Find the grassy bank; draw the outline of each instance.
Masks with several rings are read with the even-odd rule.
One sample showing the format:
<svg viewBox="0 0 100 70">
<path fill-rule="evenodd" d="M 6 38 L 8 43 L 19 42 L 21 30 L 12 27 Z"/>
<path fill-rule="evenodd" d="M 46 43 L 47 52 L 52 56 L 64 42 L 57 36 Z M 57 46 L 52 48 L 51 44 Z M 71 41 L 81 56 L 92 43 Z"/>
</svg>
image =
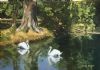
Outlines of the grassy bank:
<svg viewBox="0 0 100 70">
<path fill-rule="evenodd" d="M 12 32 L 10 29 L 4 30 L 1 31 L 0 44 L 0 46 L 5 46 L 9 44 L 17 43 L 27 40 L 35 41 L 39 40 L 50 37 L 53 37 L 53 35 L 50 31 L 45 28 L 41 28 L 44 30 L 38 33 L 34 31 L 30 30 L 26 33 L 26 32 L 21 31 L 13 33 Z"/>
</svg>

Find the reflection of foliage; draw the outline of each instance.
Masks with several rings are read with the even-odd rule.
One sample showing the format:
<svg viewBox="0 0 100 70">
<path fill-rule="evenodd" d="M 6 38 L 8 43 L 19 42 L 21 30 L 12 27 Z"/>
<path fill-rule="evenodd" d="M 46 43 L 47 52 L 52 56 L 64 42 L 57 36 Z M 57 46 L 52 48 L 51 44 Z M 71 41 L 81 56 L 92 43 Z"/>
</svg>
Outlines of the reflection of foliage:
<svg viewBox="0 0 100 70">
<path fill-rule="evenodd" d="M 63 59 L 64 60 L 61 60 L 58 64 L 58 66 L 59 70 L 63 70 L 61 69 L 65 70 L 68 70 L 66 66 L 67 66 L 67 61 Z"/>
<path fill-rule="evenodd" d="M 93 65 L 89 62 L 90 61 L 86 59 L 82 56 L 84 55 L 79 54 L 79 56 L 78 54 L 76 58 L 77 60 L 76 61 L 78 69 L 82 70 L 87 69 L 92 69 Z"/>
<path fill-rule="evenodd" d="M 3 68 L 9 64 L 10 62 L 8 58 L 6 57 L 7 58 L 0 59 L 1 63 L 0 64 L 0 68 L 2 68 L 3 66 Z"/>
<path fill-rule="evenodd" d="M 7 46 L 6 48 L 3 47 L 0 51 L 0 55 L 2 52 L 2 56 L 0 56 L 0 67 L 1 67 L 5 68 L 3 67 L 7 66 L 12 63 L 12 59 L 16 59 L 14 49 L 16 48 Z M 12 46 L 11 44 L 10 46 Z"/>
<path fill-rule="evenodd" d="M 86 52 L 81 52 L 77 50 L 76 52 L 76 49 L 71 52 L 71 56 L 67 59 L 68 61 L 67 62 L 68 70 L 92 70 L 92 69 L 94 65 L 92 63 L 93 60 L 93 56 L 91 52 L 88 52 L 84 51 Z M 85 48 L 86 48 L 86 47 L 85 46 Z M 86 54 L 85 55 L 85 53 L 86 53 Z"/>
</svg>

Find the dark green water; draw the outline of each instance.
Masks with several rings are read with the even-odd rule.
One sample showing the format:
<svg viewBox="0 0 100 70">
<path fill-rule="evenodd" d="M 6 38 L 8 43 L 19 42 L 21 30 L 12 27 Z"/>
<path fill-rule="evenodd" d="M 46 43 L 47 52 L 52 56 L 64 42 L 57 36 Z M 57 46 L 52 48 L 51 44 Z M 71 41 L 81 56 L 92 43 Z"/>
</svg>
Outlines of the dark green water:
<svg viewBox="0 0 100 70">
<path fill-rule="evenodd" d="M 28 54 L 22 55 L 24 56 L 19 55 L 16 48 L 11 48 L 12 46 L 7 47 L 9 48 L 2 48 L 0 49 L 0 53 L 3 53 L 4 56 L 0 57 L 0 70 L 100 70 L 100 53 L 99 55 L 100 51 L 100 35 L 94 35 L 92 40 L 89 40 L 85 38 L 81 39 L 83 40 L 75 39 L 71 40 L 70 38 L 66 38 L 54 39 L 51 38 L 36 42 L 31 42 L 29 43 L 31 48 L 30 49 L 30 53 Z M 64 53 L 61 55 L 63 59 L 59 60 L 61 61 L 56 64 L 50 65 L 49 66 L 47 59 L 47 53 L 49 50 L 49 46 L 51 46 L 56 49 L 58 49 L 62 52 Z M 14 45 L 17 46 L 17 45 L 18 44 Z"/>
<path fill-rule="evenodd" d="M 13 48 L 11 49 L 12 46 L 10 46 L 7 48 L 2 48 L 0 51 L 3 52 L 4 56 L 5 57 L 1 57 L 0 60 L 0 70 L 45 70 L 43 69 L 52 70 L 57 70 L 61 69 L 62 70 L 63 67 L 63 70 L 67 70 L 64 68 L 67 68 L 63 65 L 59 65 L 61 64 L 59 63 L 53 65 L 49 65 L 47 59 L 47 53 L 49 50 L 49 46 L 53 46 L 51 47 L 58 49 L 59 45 L 57 43 L 56 44 L 52 38 L 48 38 L 50 39 L 43 40 L 39 42 L 40 41 L 33 43 L 35 42 L 30 42 L 29 46 L 30 44 L 30 53 L 28 54 L 22 55 L 18 54 L 17 49 L 18 48 Z M 60 61 L 64 62 L 63 60 Z M 15 47 L 17 46 L 16 44 Z"/>
</svg>

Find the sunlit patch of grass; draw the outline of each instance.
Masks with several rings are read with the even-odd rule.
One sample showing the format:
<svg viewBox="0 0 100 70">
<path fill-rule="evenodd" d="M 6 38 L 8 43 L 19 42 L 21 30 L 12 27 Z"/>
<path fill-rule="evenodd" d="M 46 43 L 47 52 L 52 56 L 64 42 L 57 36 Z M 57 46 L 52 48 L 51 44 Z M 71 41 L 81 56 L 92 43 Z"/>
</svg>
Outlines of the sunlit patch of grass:
<svg viewBox="0 0 100 70">
<path fill-rule="evenodd" d="M 26 40 L 30 40 L 35 41 L 36 40 L 40 40 L 47 37 L 53 37 L 53 36 L 52 32 L 51 32 L 45 28 L 42 28 L 42 30 L 43 31 L 37 32 L 30 30 L 26 33 L 21 31 L 13 33 L 9 30 L 7 30 L 1 31 L 1 34 L 7 36 L 4 38 L 8 37 L 10 39 L 4 39 L 6 40 L 2 39 L 0 41 L 0 45 L 4 45 L 9 44 L 21 42 Z"/>
</svg>

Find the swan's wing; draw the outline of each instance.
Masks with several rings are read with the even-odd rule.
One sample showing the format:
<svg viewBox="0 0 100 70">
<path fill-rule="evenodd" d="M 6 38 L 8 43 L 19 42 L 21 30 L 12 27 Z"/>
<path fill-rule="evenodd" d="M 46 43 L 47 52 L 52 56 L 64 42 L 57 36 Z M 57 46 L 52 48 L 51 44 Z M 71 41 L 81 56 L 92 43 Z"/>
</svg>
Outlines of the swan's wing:
<svg viewBox="0 0 100 70">
<path fill-rule="evenodd" d="M 26 54 L 27 50 L 18 50 L 18 52 L 21 56 L 22 55 Z"/>
<path fill-rule="evenodd" d="M 18 44 L 18 46 L 22 46 L 25 45 L 25 42 L 22 42 Z"/>
<path fill-rule="evenodd" d="M 54 49 L 48 54 L 52 56 L 56 54 L 60 55 L 60 51 L 56 49 Z"/>
<path fill-rule="evenodd" d="M 28 46 L 30 45 L 25 42 L 21 43 L 17 45 L 20 46 L 24 48 L 25 49 L 29 49 L 30 46 Z"/>
</svg>

